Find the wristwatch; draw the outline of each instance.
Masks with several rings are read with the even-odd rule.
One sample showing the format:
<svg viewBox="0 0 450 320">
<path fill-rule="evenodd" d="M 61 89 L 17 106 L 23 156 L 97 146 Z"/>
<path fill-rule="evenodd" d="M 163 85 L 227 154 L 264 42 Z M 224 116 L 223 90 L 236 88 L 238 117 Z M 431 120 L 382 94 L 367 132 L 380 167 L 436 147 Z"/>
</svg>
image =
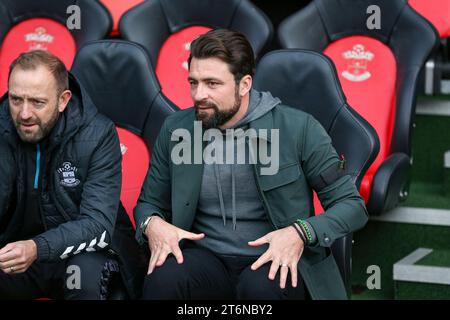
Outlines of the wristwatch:
<svg viewBox="0 0 450 320">
<path fill-rule="evenodd" d="M 140 225 L 140 231 L 143 237 L 146 239 L 147 237 L 145 233 L 145 231 L 148 225 L 151 220 L 155 215 L 154 215 L 147 217 Z"/>
</svg>

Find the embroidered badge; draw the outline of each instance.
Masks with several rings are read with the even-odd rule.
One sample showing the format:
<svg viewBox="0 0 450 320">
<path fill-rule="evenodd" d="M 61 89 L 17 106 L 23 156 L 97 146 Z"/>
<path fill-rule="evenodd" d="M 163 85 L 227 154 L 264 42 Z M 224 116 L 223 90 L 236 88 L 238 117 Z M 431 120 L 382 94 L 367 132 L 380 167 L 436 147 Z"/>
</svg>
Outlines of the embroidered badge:
<svg viewBox="0 0 450 320">
<path fill-rule="evenodd" d="M 57 170 L 60 176 L 60 184 L 66 187 L 75 187 L 81 182 L 76 178 L 75 173 L 76 173 L 78 169 L 69 162 L 64 162 L 61 167 Z"/>
</svg>

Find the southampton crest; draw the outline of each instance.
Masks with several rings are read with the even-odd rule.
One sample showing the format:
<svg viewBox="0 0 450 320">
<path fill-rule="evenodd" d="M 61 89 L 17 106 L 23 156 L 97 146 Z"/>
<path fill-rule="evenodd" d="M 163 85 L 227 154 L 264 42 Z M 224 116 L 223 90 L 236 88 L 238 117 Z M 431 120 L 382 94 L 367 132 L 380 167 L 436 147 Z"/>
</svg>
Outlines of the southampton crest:
<svg viewBox="0 0 450 320">
<path fill-rule="evenodd" d="M 343 57 L 347 60 L 348 64 L 347 66 L 347 70 L 343 71 L 341 75 L 348 80 L 352 81 L 357 82 L 365 81 L 371 77 L 371 73 L 367 70 L 368 66 L 368 62 L 373 60 L 374 54 L 367 50 L 366 52 L 364 45 L 360 44 L 356 44 L 351 51 L 349 50 L 343 53 Z"/>
<path fill-rule="evenodd" d="M 64 162 L 60 168 L 56 171 L 59 173 L 60 179 L 60 184 L 66 187 L 75 187 L 81 182 L 77 179 L 76 178 L 75 173 L 76 173 L 78 169 L 69 162 Z"/>
</svg>

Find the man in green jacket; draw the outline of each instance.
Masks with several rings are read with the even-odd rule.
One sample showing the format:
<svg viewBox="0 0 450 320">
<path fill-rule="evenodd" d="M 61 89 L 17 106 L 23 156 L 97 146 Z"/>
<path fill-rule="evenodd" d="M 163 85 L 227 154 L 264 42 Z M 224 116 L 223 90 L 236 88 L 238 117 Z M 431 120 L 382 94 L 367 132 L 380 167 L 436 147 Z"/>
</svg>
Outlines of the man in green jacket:
<svg viewBox="0 0 450 320">
<path fill-rule="evenodd" d="M 346 290 L 330 248 L 334 241 L 363 227 L 368 220 L 364 203 L 349 175 L 345 174 L 342 164 L 325 130 L 312 116 L 284 105 L 270 94 L 252 89 L 252 78 L 255 68 L 254 55 L 250 44 L 241 33 L 220 29 L 208 32 L 192 42 L 189 60 L 189 80 L 194 107 L 174 114 L 167 118 L 160 132 L 152 154 L 151 164 L 134 215 L 138 226 L 136 237 L 141 243 L 148 241 L 150 256 L 148 274 L 144 282 L 143 299 L 323 299 L 346 299 Z M 325 212 L 317 217 L 314 213 L 312 188 L 317 192 Z"/>
</svg>

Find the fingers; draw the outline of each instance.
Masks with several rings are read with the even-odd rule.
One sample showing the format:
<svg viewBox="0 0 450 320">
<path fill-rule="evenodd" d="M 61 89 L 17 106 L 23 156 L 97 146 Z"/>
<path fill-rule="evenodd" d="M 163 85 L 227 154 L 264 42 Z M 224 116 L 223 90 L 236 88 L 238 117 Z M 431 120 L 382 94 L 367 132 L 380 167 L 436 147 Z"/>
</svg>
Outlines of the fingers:
<svg viewBox="0 0 450 320">
<path fill-rule="evenodd" d="M 7 244 L 5 247 L 4 247 L 0 249 L 0 256 L 11 250 L 14 246 L 14 244 L 12 243 Z"/>
<path fill-rule="evenodd" d="M 297 288 L 298 278 L 297 263 L 293 263 L 290 265 L 291 277 L 291 283 L 293 288 Z"/>
<path fill-rule="evenodd" d="M 151 274 L 154 271 L 155 267 L 159 267 L 163 265 L 165 262 L 167 258 L 170 253 L 173 253 L 178 264 L 184 263 L 183 262 L 183 255 L 181 250 L 178 245 L 178 242 L 174 242 L 169 249 L 163 247 L 161 248 L 157 248 L 152 252 L 150 260 L 147 274 Z"/>
<path fill-rule="evenodd" d="M 277 273 L 280 266 L 280 264 L 279 260 L 273 260 L 269 271 L 269 276 L 268 276 L 270 280 L 274 280 L 276 276 L 276 272 Z"/>
<path fill-rule="evenodd" d="M 15 267 L 16 269 L 16 266 L 22 263 L 22 262 L 16 259 L 12 260 L 10 260 L 6 262 L 0 263 L 0 269 L 2 269 L 5 273 L 11 267 Z"/>
<path fill-rule="evenodd" d="M 168 250 L 162 250 L 160 253 L 156 263 L 156 267 L 159 267 L 163 265 L 167 258 L 167 257 L 170 253 L 170 251 Z"/>
<path fill-rule="evenodd" d="M 0 267 L 1 265 L 1 264 L 9 261 L 20 257 L 20 252 L 17 251 L 19 250 L 12 250 L 2 255 L 0 255 Z"/>
<path fill-rule="evenodd" d="M 289 266 L 286 264 L 281 264 L 280 269 L 280 288 L 283 289 L 285 288 L 285 286 L 289 270 Z"/>
<path fill-rule="evenodd" d="M 151 255 L 149 265 L 147 274 L 151 274 L 153 271 L 156 265 L 157 259 L 158 261 L 159 255 L 161 250 L 156 249 L 152 251 L 151 250 Z"/>
<path fill-rule="evenodd" d="M 182 252 L 178 245 L 177 245 L 172 248 L 172 252 L 176 259 L 178 264 L 182 264 L 184 259 L 183 256 Z"/>
<path fill-rule="evenodd" d="M 249 241 L 248 244 L 251 246 L 260 246 L 262 245 L 270 242 L 270 237 L 269 239 L 268 235 L 266 235 L 253 241 Z"/>
<path fill-rule="evenodd" d="M 3 272 L 7 274 L 16 274 L 25 272 L 28 268 L 28 266 L 26 263 L 23 263 L 19 264 L 11 264 L 10 266 L 3 268 L 2 269 Z"/>
<path fill-rule="evenodd" d="M 21 257 L 20 251 L 14 248 L 9 251 L 5 252 L 4 254 L 0 255 L 0 269 L 1 269 L 6 273 L 8 272 L 10 267 L 13 267 L 20 263 L 24 263 L 18 259 Z"/>
<path fill-rule="evenodd" d="M 192 240 L 194 241 L 203 239 L 205 235 L 203 234 L 205 233 L 198 234 L 185 231 L 186 230 L 178 229 L 181 230 L 181 235 L 179 236 L 179 240 L 184 239 Z"/>
<path fill-rule="evenodd" d="M 271 256 L 267 251 L 256 260 L 251 266 L 251 270 L 256 270 L 260 267 L 266 263 L 271 260 Z"/>
</svg>

